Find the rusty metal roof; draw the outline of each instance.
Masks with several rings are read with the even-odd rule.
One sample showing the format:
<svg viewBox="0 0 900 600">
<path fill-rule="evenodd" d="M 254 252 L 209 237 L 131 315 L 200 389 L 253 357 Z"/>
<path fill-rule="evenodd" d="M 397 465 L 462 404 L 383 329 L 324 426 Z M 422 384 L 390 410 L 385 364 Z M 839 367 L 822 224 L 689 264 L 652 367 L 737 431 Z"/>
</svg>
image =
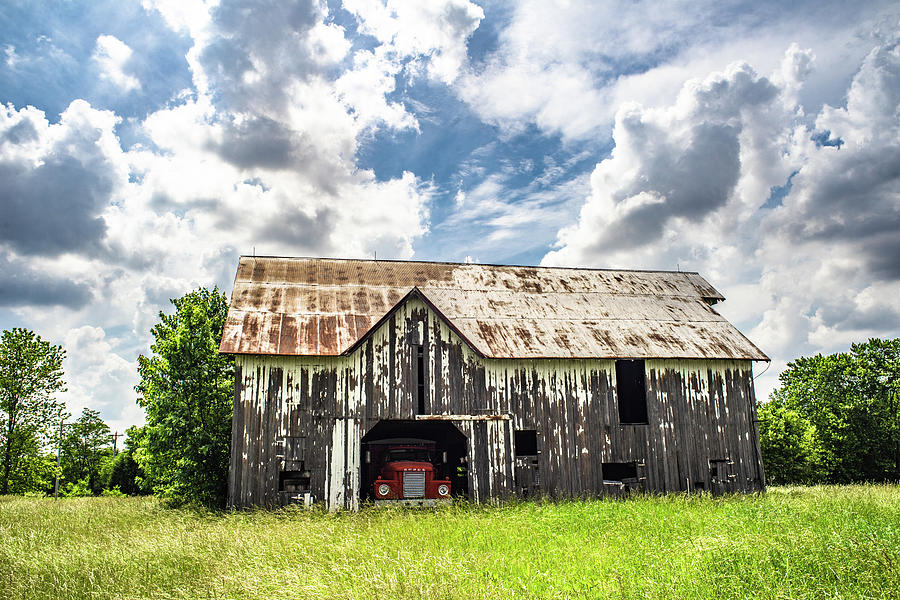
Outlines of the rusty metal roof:
<svg viewBox="0 0 900 600">
<path fill-rule="evenodd" d="M 766 356 L 710 306 L 724 297 L 695 272 L 679 272 L 581 269 L 399 261 L 264 257 L 243 256 L 240 260 L 220 350 L 224 353 L 276 355 L 333 356 L 349 352 L 411 292 L 422 298 L 482 356 L 490 358 L 710 358 L 768 360 Z"/>
</svg>

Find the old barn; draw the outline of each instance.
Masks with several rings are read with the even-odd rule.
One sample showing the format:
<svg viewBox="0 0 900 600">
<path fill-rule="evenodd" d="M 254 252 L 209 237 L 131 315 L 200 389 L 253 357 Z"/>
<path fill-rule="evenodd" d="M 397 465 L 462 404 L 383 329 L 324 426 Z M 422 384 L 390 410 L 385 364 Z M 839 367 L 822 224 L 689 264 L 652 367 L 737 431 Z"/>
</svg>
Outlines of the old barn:
<svg viewBox="0 0 900 600">
<path fill-rule="evenodd" d="M 325 502 L 330 508 L 355 508 L 361 499 L 370 498 L 375 476 L 370 449 L 388 439 L 430 439 L 454 493 L 478 502 L 514 496 L 596 496 L 638 490 L 659 492 L 704 490 L 746 492 L 764 489 L 751 363 L 769 359 L 712 307 L 724 298 L 697 273 L 247 256 L 240 259 L 220 351 L 235 355 L 236 377 L 229 490 L 230 506 L 274 506 L 301 501 Z"/>
</svg>

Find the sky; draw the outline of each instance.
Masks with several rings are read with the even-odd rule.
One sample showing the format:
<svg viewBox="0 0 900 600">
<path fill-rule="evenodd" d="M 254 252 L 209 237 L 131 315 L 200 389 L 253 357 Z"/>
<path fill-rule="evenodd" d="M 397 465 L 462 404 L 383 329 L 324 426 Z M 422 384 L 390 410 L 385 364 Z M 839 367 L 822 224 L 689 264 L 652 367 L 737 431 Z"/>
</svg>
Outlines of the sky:
<svg viewBox="0 0 900 600">
<path fill-rule="evenodd" d="M 728 299 L 716 307 L 773 360 L 755 364 L 757 396 L 766 399 L 788 361 L 803 355 L 847 350 L 851 342 L 900 335 L 900 10 L 894 1 L 617 2 L 333 0 L 142 0 L 4 1 L 0 12 L 0 329 L 27 327 L 66 349 L 67 409 L 96 408 L 115 431 L 144 421 L 135 393 L 137 356 L 150 353 L 151 329 L 172 299 L 200 286 L 217 286 L 229 295 L 241 254 L 409 259 L 512 264 L 698 271 Z"/>
</svg>

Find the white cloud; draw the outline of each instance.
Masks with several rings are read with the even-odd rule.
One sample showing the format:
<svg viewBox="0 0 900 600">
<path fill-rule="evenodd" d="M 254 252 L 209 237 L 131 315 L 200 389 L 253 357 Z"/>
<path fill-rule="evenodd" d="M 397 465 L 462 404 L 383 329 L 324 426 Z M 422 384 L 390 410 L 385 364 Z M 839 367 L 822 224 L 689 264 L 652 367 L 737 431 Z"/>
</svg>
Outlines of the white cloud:
<svg viewBox="0 0 900 600">
<path fill-rule="evenodd" d="M 16 50 L 14 46 L 10 44 L 5 44 L 4 49 L 5 61 L 6 65 L 12 69 L 15 69 L 16 64 L 20 60 L 16 53 Z"/>
<path fill-rule="evenodd" d="M 68 390 L 60 396 L 73 418 L 77 418 L 85 407 L 103 411 L 104 419 L 111 428 L 121 433 L 132 424 L 143 422 L 142 410 L 133 402 L 137 396 L 133 386 L 137 383 L 136 361 L 127 361 L 115 352 L 102 327 L 82 326 L 68 331 L 63 341 L 67 354 L 63 367 Z"/>
<path fill-rule="evenodd" d="M 514 133 L 521 131 L 527 123 L 534 123 L 546 132 L 559 133 L 568 138 L 580 139 L 591 135 L 612 118 L 609 86 L 619 70 L 641 60 L 652 61 L 655 54 L 673 44 L 689 30 L 695 36 L 703 34 L 693 26 L 709 11 L 702 3 L 586 2 L 548 2 L 537 0 L 528 0 L 515 4 L 508 26 L 499 33 L 499 47 L 476 72 L 469 73 L 460 83 L 460 94 L 482 118 Z"/>
<path fill-rule="evenodd" d="M 484 16 L 483 9 L 467 0 L 442 0 L 438 2 L 409 2 L 402 0 L 345 0 L 342 6 L 360 19 L 362 31 L 373 36 L 386 48 L 402 57 L 413 57 L 412 69 L 422 64 L 430 77 L 448 84 L 453 82 L 466 61 L 466 40 L 475 30 Z"/>
<path fill-rule="evenodd" d="M 122 41 L 112 35 L 102 35 L 97 38 L 95 49 L 92 57 L 101 69 L 100 78 L 111 82 L 125 92 L 142 89 L 138 79 L 132 75 L 125 73 L 126 66 L 132 55 L 132 50 Z"/>
<path fill-rule="evenodd" d="M 670 239 L 677 245 L 687 224 L 699 230 L 731 225 L 728 221 L 741 221 L 744 207 L 755 208 L 764 204 L 770 187 L 786 180 L 790 166 L 778 158 L 788 141 L 777 129 L 790 122 L 791 114 L 778 102 L 779 90 L 769 79 L 760 76 L 746 63 L 735 63 L 722 73 L 715 73 L 704 79 L 687 81 L 673 106 L 648 110 L 636 104 L 623 106 L 617 114 L 613 135 L 616 145 L 611 157 L 598 164 L 591 177 L 592 195 L 575 226 L 560 232 L 561 249 L 548 255 L 547 261 L 571 263 L 589 257 L 595 261 L 600 255 L 611 266 L 636 266 L 667 258 L 655 244 L 661 239 Z M 761 152 L 776 160 L 764 173 L 742 171 L 742 166 L 757 162 Z M 739 212 L 733 220 L 727 212 Z M 757 180 L 767 174 L 768 180 Z"/>
<path fill-rule="evenodd" d="M 769 73 L 778 68 L 785 48 L 795 41 L 803 48 L 815 47 L 815 53 L 830 67 L 810 78 L 801 101 L 817 110 L 823 101 L 838 101 L 867 47 L 872 29 L 894 8 L 884 0 L 852 5 L 836 2 L 755 3 L 739 5 L 708 1 L 658 3 L 641 1 L 548 2 L 539 0 L 524 0 L 509 8 L 508 24 L 499 30 L 497 47 L 475 68 L 457 81 L 459 95 L 484 119 L 511 134 L 520 133 L 533 123 L 546 133 L 560 134 L 569 141 L 579 141 L 596 135 L 607 135 L 615 114 L 623 103 L 636 101 L 646 107 L 670 106 L 685 80 L 702 77 L 733 62 L 750 62 L 760 72 Z"/>
<path fill-rule="evenodd" d="M 68 348 L 69 410 L 75 413 L 85 406 L 102 409 L 104 418 L 120 426 L 140 420 L 134 394 L 136 354 L 149 352 L 149 330 L 169 301 L 199 286 L 231 285 L 238 254 L 255 250 L 259 254 L 411 257 L 414 240 L 427 233 L 432 187 L 409 171 L 385 180 L 355 164 L 360 141 L 381 128 L 415 128 L 415 119 L 398 103 L 386 100 L 401 66 L 384 50 L 362 51 L 344 64 L 350 45 L 342 28 L 328 21 L 324 3 L 258 6 L 255 19 L 244 18 L 245 5 L 229 1 L 186 5 L 154 2 L 169 24 L 190 34 L 195 42 L 188 55 L 196 86 L 135 125 L 141 143 L 125 148 L 116 136 L 117 116 L 75 99 L 54 124 L 39 109 L 0 107 L 0 169 L 5 217 L 0 223 L 0 264 L 16 269 L 15 278 L 0 277 L 5 286 L 15 286 L 14 293 L 0 293 L 0 304 L 12 307 L 22 321 Z M 108 80 L 126 91 L 140 85 L 128 75 L 129 48 L 115 37 L 99 36 L 94 57 Z"/>
<path fill-rule="evenodd" d="M 772 77 L 759 76 L 747 63 L 736 63 L 723 72 L 686 82 L 674 103 L 650 109 L 634 104 L 619 109 L 614 126 L 615 148 L 610 157 L 598 163 L 591 177 L 591 194 L 576 223 L 559 231 L 559 247 L 545 256 L 544 264 L 565 264 L 698 270 L 732 299 L 719 308 L 781 365 L 801 354 L 837 351 L 865 337 L 895 335 L 900 331 L 900 159 L 900 44 L 895 39 L 873 49 L 862 63 L 847 92 L 845 106 L 825 106 L 812 121 L 796 105 L 799 90 L 812 71 L 812 53 L 791 45 Z M 757 385 L 764 396 L 775 384 L 775 367 Z M 781 198 L 770 195 L 772 189 L 785 185 Z"/>
<path fill-rule="evenodd" d="M 340 100 L 353 110 L 357 124 L 364 128 L 374 128 L 382 125 L 398 130 L 407 128 L 418 129 L 418 124 L 415 118 L 407 112 L 402 104 L 388 101 L 385 96 L 394 91 L 399 67 L 395 61 L 387 59 L 384 51 L 380 48 L 378 52 L 362 51 L 357 52 L 354 57 L 354 68 L 343 74 L 335 83 L 335 88 Z"/>
<path fill-rule="evenodd" d="M 210 10 L 219 4 L 219 0 L 142 0 L 142 7 L 146 10 L 156 10 L 163 16 L 167 23 L 173 30 L 189 32 L 195 39 L 204 26 L 208 23 Z"/>
<path fill-rule="evenodd" d="M 127 167 L 113 129 L 118 120 L 112 112 L 95 110 L 83 100 L 75 100 L 60 116 L 59 122 L 51 125 L 41 111 L 28 107 L 17 111 L 10 105 L 0 112 L 0 171 L 4 184 L 0 189 L 0 199 L 4 207 L 4 217 L 0 224 L 0 247 L 5 243 L 18 254 L 56 256 L 68 252 L 97 252 L 107 228 L 101 213 L 120 183 L 127 178 Z"/>
</svg>

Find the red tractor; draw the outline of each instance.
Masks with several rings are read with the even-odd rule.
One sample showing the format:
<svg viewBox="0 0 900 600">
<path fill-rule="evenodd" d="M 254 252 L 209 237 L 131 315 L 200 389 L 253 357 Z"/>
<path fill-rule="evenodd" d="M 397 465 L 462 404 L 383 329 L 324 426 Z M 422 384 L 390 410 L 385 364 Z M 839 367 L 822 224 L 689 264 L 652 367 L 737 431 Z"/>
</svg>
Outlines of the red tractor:
<svg viewBox="0 0 900 600">
<path fill-rule="evenodd" d="M 451 483 L 448 477 L 439 478 L 438 468 L 446 467 L 446 453 L 437 453 L 434 441 L 412 438 L 378 440 L 369 444 L 366 460 L 376 466 L 378 474 L 372 485 L 372 491 L 376 504 L 393 502 L 416 505 L 432 505 L 451 501 Z"/>
</svg>

